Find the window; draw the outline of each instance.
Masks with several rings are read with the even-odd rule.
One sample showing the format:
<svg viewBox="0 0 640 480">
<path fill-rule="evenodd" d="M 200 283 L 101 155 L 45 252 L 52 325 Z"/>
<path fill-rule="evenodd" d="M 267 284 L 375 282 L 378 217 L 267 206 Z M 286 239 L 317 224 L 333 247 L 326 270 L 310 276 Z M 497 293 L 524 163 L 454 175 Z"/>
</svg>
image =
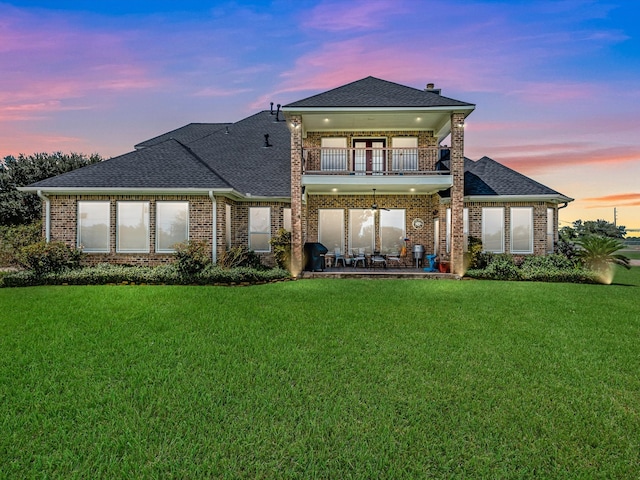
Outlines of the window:
<svg viewBox="0 0 640 480">
<path fill-rule="evenodd" d="M 288 231 L 292 231 L 292 219 L 291 208 L 283 208 L 283 228 Z"/>
<path fill-rule="evenodd" d="M 511 253 L 533 253 L 533 207 L 513 207 L 510 209 L 511 241 Z"/>
<path fill-rule="evenodd" d="M 117 252 L 126 252 L 149 253 L 149 202 L 135 201 L 123 201 L 117 203 Z"/>
<path fill-rule="evenodd" d="M 370 209 L 351 209 L 349 212 L 349 247 L 352 252 L 364 247 L 366 253 L 372 253 L 374 249 L 374 211 Z"/>
<path fill-rule="evenodd" d="M 418 139 L 415 137 L 394 137 L 392 140 L 392 153 L 393 157 L 392 162 L 392 169 L 395 171 L 418 171 Z"/>
<path fill-rule="evenodd" d="M 321 171 L 347 171 L 347 139 L 342 137 L 332 138 L 329 137 L 325 138 L 321 138 Z"/>
<path fill-rule="evenodd" d="M 175 252 L 175 244 L 187 241 L 189 237 L 188 229 L 189 203 L 185 201 L 160 201 L 156 203 L 156 252 Z"/>
<path fill-rule="evenodd" d="M 547 253 L 554 253 L 555 230 L 554 225 L 554 208 L 547 208 Z"/>
<path fill-rule="evenodd" d="M 332 254 L 338 247 L 343 254 L 344 252 L 344 210 L 340 209 L 321 209 L 317 212 L 319 213 L 318 222 L 318 241 L 322 243 Z"/>
<path fill-rule="evenodd" d="M 230 204 L 225 204 L 225 242 L 227 249 L 231 248 L 232 242 L 232 224 L 231 226 L 232 218 L 232 210 Z"/>
<path fill-rule="evenodd" d="M 463 208 L 463 251 L 466 252 L 468 251 L 468 245 L 469 223 L 469 212 L 468 208 Z M 446 252 L 450 254 L 451 236 L 451 231 L 452 227 L 451 220 L 451 209 L 447 207 L 446 214 Z"/>
<path fill-rule="evenodd" d="M 93 253 L 108 253 L 110 249 L 109 243 L 110 231 L 110 201 L 79 201 L 77 205 L 78 209 L 77 224 L 77 244 L 83 251 Z"/>
<path fill-rule="evenodd" d="M 269 242 L 271 235 L 270 207 L 251 207 L 249 210 L 249 248 L 257 252 L 270 252 L 270 244 Z"/>
<path fill-rule="evenodd" d="M 504 207 L 486 207 L 482 209 L 482 237 L 483 249 L 485 252 L 500 253 L 504 253 Z"/>
<path fill-rule="evenodd" d="M 380 246 L 381 253 L 386 254 L 393 253 L 398 254 L 404 244 L 405 232 L 405 209 L 392 209 L 390 210 L 379 210 Z"/>
<path fill-rule="evenodd" d="M 433 253 L 438 256 L 439 250 L 439 241 L 440 236 L 439 219 L 435 217 L 434 222 L 434 244 Z"/>
</svg>

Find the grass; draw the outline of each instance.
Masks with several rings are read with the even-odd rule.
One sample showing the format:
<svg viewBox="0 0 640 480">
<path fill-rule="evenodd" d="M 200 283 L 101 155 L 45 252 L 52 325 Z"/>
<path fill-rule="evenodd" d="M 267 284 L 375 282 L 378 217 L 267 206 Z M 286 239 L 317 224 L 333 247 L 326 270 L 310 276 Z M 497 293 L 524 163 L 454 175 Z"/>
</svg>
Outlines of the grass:
<svg viewBox="0 0 640 480">
<path fill-rule="evenodd" d="M 324 280 L 290 282 L 243 288 L 163 286 L 45 287 L 0 290 L 0 478 L 612 478 L 635 478 L 640 468 L 640 314 L 637 303 L 640 286 L 640 267 L 618 271 L 613 286 L 476 281 Z"/>
</svg>

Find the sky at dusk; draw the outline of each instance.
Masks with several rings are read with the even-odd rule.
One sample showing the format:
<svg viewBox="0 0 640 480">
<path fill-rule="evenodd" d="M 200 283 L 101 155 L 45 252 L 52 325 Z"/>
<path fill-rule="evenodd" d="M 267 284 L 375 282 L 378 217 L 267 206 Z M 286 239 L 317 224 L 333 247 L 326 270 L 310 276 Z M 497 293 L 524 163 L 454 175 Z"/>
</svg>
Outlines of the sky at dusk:
<svg viewBox="0 0 640 480">
<path fill-rule="evenodd" d="M 192 122 L 233 122 L 269 107 L 269 101 L 285 104 L 370 75 L 421 89 L 433 82 L 445 96 L 476 104 L 476 110 L 466 119 L 465 156 L 475 160 L 486 155 L 576 200 L 560 212 L 561 226 L 576 219 L 613 221 L 616 206 L 618 225 L 640 230 L 640 1 L 630 0 L 376 0 L 156 1 L 0 1 L 0 156 L 58 151 L 115 156 L 133 150 L 134 144 Z"/>
</svg>

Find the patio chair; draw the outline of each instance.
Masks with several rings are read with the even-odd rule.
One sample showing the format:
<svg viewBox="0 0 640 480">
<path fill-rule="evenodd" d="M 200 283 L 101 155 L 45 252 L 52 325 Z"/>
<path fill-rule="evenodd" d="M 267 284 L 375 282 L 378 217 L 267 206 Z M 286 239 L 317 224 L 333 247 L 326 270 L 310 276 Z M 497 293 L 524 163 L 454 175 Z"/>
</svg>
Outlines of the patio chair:
<svg viewBox="0 0 640 480">
<path fill-rule="evenodd" d="M 396 252 L 389 254 L 386 257 L 387 263 L 390 267 L 393 264 L 398 265 L 396 266 L 400 267 L 404 264 L 403 260 L 398 252 Z"/>
<path fill-rule="evenodd" d="M 342 262 L 342 267 L 346 267 L 345 257 L 342 255 L 341 250 L 340 248 L 335 248 L 334 253 L 335 260 L 334 261 L 334 267 L 338 267 L 339 262 Z"/>
<path fill-rule="evenodd" d="M 358 264 L 358 262 L 362 261 L 362 266 L 366 268 L 366 259 L 365 252 L 364 248 L 359 248 L 357 253 L 354 253 L 353 259 L 352 262 L 353 267 L 356 268 Z"/>
</svg>

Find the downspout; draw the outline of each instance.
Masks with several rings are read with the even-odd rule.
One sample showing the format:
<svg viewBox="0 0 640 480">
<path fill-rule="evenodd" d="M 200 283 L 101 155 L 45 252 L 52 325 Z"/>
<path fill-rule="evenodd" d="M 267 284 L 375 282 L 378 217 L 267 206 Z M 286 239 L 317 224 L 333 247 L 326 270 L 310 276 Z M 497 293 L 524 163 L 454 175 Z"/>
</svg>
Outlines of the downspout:
<svg viewBox="0 0 640 480">
<path fill-rule="evenodd" d="M 566 208 L 568 206 L 569 202 L 564 202 L 564 205 L 563 206 L 559 206 L 557 207 L 558 211 L 560 209 Z"/>
<path fill-rule="evenodd" d="M 212 243 L 212 262 L 215 264 L 217 261 L 217 202 L 215 198 L 213 190 L 209 190 L 209 196 L 211 200 L 212 204 L 212 236 L 213 234 Z"/>
<path fill-rule="evenodd" d="M 50 241 L 50 199 L 43 194 L 41 190 L 37 190 L 37 194 L 40 199 L 44 201 L 45 205 L 45 239 L 47 243 Z"/>
</svg>

